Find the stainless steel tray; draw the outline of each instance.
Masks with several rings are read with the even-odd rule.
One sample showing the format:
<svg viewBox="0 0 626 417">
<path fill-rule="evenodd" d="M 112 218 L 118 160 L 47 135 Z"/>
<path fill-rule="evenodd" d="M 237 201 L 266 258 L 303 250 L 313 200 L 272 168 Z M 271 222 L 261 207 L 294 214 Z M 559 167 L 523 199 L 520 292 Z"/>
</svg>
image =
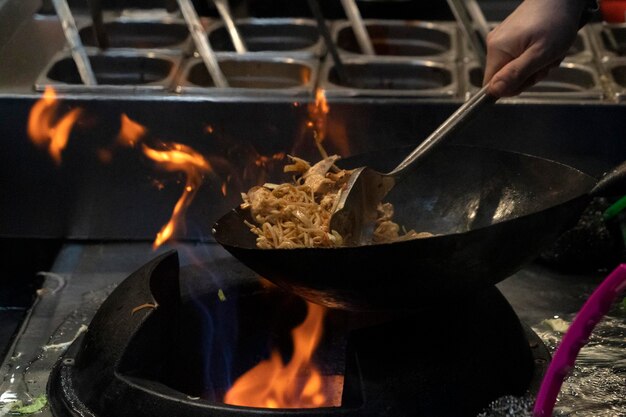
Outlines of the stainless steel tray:
<svg viewBox="0 0 626 417">
<path fill-rule="evenodd" d="M 458 29 L 456 24 L 448 22 L 409 21 L 387 20 L 378 20 L 366 19 L 364 22 L 377 55 L 389 58 L 398 58 L 414 57 L 429 60 L 436 60 L 453 61 L 459 58 L 460 51 Z M 349 21 L 340 20 L 333 22 L 331 30 L 333 40 L 337 46 L 339 51 L 343 55 L 362 55 Z"/>
<path fill-rule="evenodd" d="M 308 58 L 322 56 L 325 52 L 325 47 L 314 20 L 301 18 L 248 18 L 235 20 L 235 24 L 240 32 L 249 53 L 264 54 L 275 56 L 296 56 Z M 223 21 L 212 21 L 207 30 L 210 44 L 216 52 L 234 52 L 234 47 Z"/>
<path fill-rule="evenodd" d="M 108 12 L 104 14 L 104 27 L 110 43 L 108 50 L 127 51 L 147 50 L 164 54 L 188 54 L 193 53 L 194 47 L 185 21 L 181 18 L 147 13 L 136 15 L 121 15 Z M 90 19 L 80 16 L 76 19 L 81 39 L 85 47 L 97 47 L 93 27 Z M 207 20 L 202 23 L 208 26 L 211 21 Z"/>
<path fill-rule="evenodd" d="M 218 62 L 229 84 L 228 88 L 216 88 L 202 60 L 198 58 L 189 59 L 185 64 L 178 78 L 176 85 L 176 92 L 184 94 L 198 94 L 214 96 L 226 96 L 238 98 L 245 96 L 260 96 L 264 97 L 281 96 L 312 96 L 314 91 L 318 72 L 319 60 L 280 56 L 266 56 L 248 53 L 244 54 L 230 53 L 217 53 Z"/>
<path fill-rule="evenodd" d="M 592 63 L 594 59 L 594 48 L 591 39 L 591 35 L 587 27 L 583 27 L 578 32 L 576 39 L 569 49 L 564 60 L 565 62 L 578 63 Z"/>
<path fill-rule="evenodd" d="M 552 69 L 546 78 L 522 93 L 518 96 L 504 99 L 508 101 L 521 100 L 530 98 L 534 99 L 557 100 L 601 100 L 606 98 L 607 94 L 600 80 L 600 74 L 594 65 L 570 62 L 564 62 L 557 68 Z M 467 94 L 472 94 L 479 89 L 482 83 L 483 73 L 477 62 L 466 63 L 463 78 Z"/>
<path fill-rule="evenodd" d="M 626 57 L 621 57 L 617 58 L 609 58 L 604 60 L 602 65 L 603 65 L 604 70 L 607 81 L 608 88 L 611 92 L 611 95 L 613 99 L 619 102 L 626 102 Z"/>
<path fill-rule="evenodd" d="M 143 21 L 117 20 L 104 23 L 104 27 L 109 39 L 110 43 L 109 49 L 128 49 L 132 50 L 141 49 L 164 52 L 175 52 L 182 53 L 187 51 L 189 46 L 189 33 L 187 28 L 184 23 L 168 23 L 156 21 Z M 79 29 L 79 34 L 84 45 L 90 47 L 97 47 L 92 25 L 88 25 Z"/>
<path fill-rule="evenodd" d="M 457 68 L 456 62 L 444 62 L 416 59 L 393 60 L 374 57 L 355 56 L 342 59 L 349 79 L 344 84 L 338 78 L 332 60 L 328 59 L 324 62 L 320 76 L 319 87 L 325 89 L 327 97 L 338 96 L 373 96 L 396 97 L 449 98 L 458 97 L 459 87 Z"/>
<path fill-rule="evenodd" d="M 83 85 L 78 71 L 69 51 L 64 51 L 57 53 L 41 73 L 34 86 L 37 91 L 42 91 L 47 86 L 53 86 L 57 91 L 70 92 L 164 92 L 171 88 L 182 59 L 179 55 L 161 54 L 150 51 L 117 51 L 111 50 L 103 53 L 93 48 L 88 48 L 87 51 L 98 85 L 90 86 Z"/>
<path fill-rule="evenodd" d="M 602 22 L 590 25 L 590 29 L 593 35 L 598 55 L 602 59 L 615 57 L 626 56 L 626 23 L 612 23 Z"/>
</svg>

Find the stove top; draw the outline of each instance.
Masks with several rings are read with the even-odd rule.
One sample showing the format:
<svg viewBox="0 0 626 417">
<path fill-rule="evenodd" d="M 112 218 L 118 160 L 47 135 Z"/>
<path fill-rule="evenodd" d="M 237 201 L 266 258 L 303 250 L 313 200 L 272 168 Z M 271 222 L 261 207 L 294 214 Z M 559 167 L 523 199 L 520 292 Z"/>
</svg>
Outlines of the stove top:
<svg viewBox="0 0 626 417">
<path fill-rule="evenodd" d="M 258 279 L 216 244 L 179 244 L 153 251 L 149 243 L 68 243 L 61 248 L 50 271 L 42 274 L 45 280 L 0 369 L 3 378 L 0 387 L 0 416 L 6 415 L 18 399 L 31 405 L 20 411 L 39 411 L 42 416 L 62 415 L 51 411 L 47 389 L 52 369 L 72 365 L 72 360 L 90 322 L 112 292 L 134 272 L 174 247 L 180 260 L 181 280 L 181 299 L 184 303 L 201 287 L 216 306 L 235 293 L 233 285 L 253 288 Z M 514 313 L 528 330 L 530 344 L 540 345 L 544 343 L 553 350 L 560 337 L 559 328 L 568 321 L 603 277 L 602 273 L 581 275 L 561 274 L 538 264 L 531 265 L 499 284 L 494 291 L 513 307 Z M 626 410 L 625 394 L 626 362 L 624 312 L 617 305 L 581 353 L 581 362 L 562 390 L 557 412 L 567 411 L 568 415 L 588 415 L 590 409 L 596 415 L 618 415 Z M 435 317 L 446 317 L 446 326 L 436 325 L 442 335 L 463 321 L 457 310 L 462 300 L 442 300 L 431 314 Z M 420 349 L 396 334 L 397 326 L 410 327 L 411 318 L 408 324 L 394 319 L 391 334 L 387 326 L 366 325 L 361 337 L 369 340 L 384 339 L 404 340 L 405 349 Z M 176 389 L 193 399 L 200 395 L 203 400 L 209 400 L 221 387 L 207 389 L 206 383 L 201 390 L 191 382 L 186 388 L 182 378 Z M 207 271 L 198 269 L 197 264 L 208 264 L 220 266 Z M 349 359 L 343 364 L 339 361 L 329 361 L 350 369 Z M 362 355 L 366 355 L 368 345 L 361 342 Z M 223 326 L 229 321 L 223 316 L 218 322 Z M 542 339 L 532 340 L 532 335 L 539 335 Z M 395 353 L 387 347 L 388 357 Z M 58 362 L 60 357 L 69 362 Z M 535 357 L 536 364 L 543 360 Z M 414 384 L 419 381 L 408 378 Z"/>
</svg>

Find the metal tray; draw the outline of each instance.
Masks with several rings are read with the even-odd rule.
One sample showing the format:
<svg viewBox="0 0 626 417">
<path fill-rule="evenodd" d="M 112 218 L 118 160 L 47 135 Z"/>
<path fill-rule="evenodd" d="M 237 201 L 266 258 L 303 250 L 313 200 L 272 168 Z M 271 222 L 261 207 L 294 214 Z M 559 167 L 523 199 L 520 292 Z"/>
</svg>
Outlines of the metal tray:
<svg viewBox="0 0 626 417">
<path fill-rule="evenodd" d="M 608 86 L 612 93 L 612 97 L 619 102 L 626 102 L 626 57 L 614 58 L 606 59 L 603 64 L 607 80 Z"/>
<path fill-rule="evenodd" d="M 249 18 L 236 20 L 235 23 L 245 43 L 249 53 L 267 54 L 272 56 L 283 55 L 297 56 L 308 58 L 322 56 L 325 52 L 325 47 L 314 20 L 299 18 Z M 214 21 L 207 29 L 210 44 L 216 52 L 234 52 L 235 50 L 225 25 L 222 21 Z"/>
<path fill-rule="evenodd" d="M 188 60 L 181 71 L 176 88 L 176 92 L 183 93 L 230 96 L 234 97 L 249 96 L 303 96 L 312 95 L 314 90 L 318 72 L 318 60 L 290 57 L 263 56 L 254 54 L 217 53 L 218 62 L 229 84 L 228 88 L 216 88 L 202 60 L 198 58 Z"/>
<path fill-rule="evenodd" d="M 42 91 L 47 86 L 53 86 L 57 91 L 70 92 L 117 92 L 122 91 L 143 92 L 162 92 L 170 89 L 181 61 L 181 57 L 151 52 L 108 51 L 103 54 L 90 47 L 87 51 L 98 85 L 90 86 L 82 84 L 76 65 L 69 52 L 65 51 L 56 54 L 37 79 L 35 85 L 36 91 Z"/>
<path fill-rule="evenodd" d="M 430 60 L 456 60 L 459 56 L 459 39 L 457 25 L 453 23 L 418 21 L 378 20 L 363 20 L 377 55 L 388 58 L 401 57 L 399 58 L 413 57 Z M 362 55 L 353 31 L 349 21 L 338 20 L 333 23 L 331 31 L 333 40 L 337 46 L 340 53 L 344 55 Z"/>
<path fill-rule="evenodd" d="M 595 67 L 589 64 L 582 64 L 570 62 L 564 62 L 557 68 L 552 69 L 546 78 L 516 97 L 507 98 L 503 100 L 515 100 L 531 98 L 536 99 L 577 100 L 603 100 L 607 95 L 600 81 L 600 76 Z M 483 72 L 477 62 L 471 62 L 465 65 L 464 80 L 467 94 L 472 94 L 479 89 L 482 84 Z"/>
<path fill-rule="evenodd" d="M 335 96 L 374 96 L 399 97 L 452 98 L 457 97 L 459 89 L 457 66 L 455 62 L 442 62 L 416 59 L 392 60 L 385 60 L 381 58 L 352 57 L 342 60 L 349 78 L 346 83 L 341 83 L 337 76 L 333 61 L 328 58 L 324 64 L 320 76 L 319 86 L 325 90 L 328 97 Z"/>
<path fill-rule="evenodd" d="M 596 45 L 600 58 L 626 56 L 626 23 L 611 23 L 604 22 L 600 23 L 591 24 L 591 30 L 593 34 Z"/>
<path fill-rule="evenodd" d="M 119 18 L 104 22 L 104 27 L 110 43 L 109 49 L 148 50 L 166 53 L 172 52 L 177 53 L 188 52 L 191 42 L 188 29 L 184 21 L 180 20 L 154 20 Z M 79 34 L 83 43 L 87 47 L 97 47 L 93 27 L 90 23 L 79 28 Z"/>
<path fill-rule="evenodd" d="M 564 62 L 573 63 L 591 63 L 594 59 L 594 50 L 590 38 L 591 36 L 587 27 L 583 27 L 578 31 L 577 36 L 574 42 L 570 47 L 565 57 Z"/>
</svg>

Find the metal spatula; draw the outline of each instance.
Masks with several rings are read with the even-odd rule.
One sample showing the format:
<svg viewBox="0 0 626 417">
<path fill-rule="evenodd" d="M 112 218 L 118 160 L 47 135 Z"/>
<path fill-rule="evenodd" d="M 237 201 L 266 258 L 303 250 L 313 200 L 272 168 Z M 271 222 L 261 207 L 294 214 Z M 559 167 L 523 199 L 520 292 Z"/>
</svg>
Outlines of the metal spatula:
<svg viewBox="0 0 626 417">
<path fill-rule="evenodd" d="M 243 39 L 237 27 L 229 6 L 228 0 L 213 0 L 213 1 L 225 25 L 237 53 L 247 53 L 247 48 Z"/>
<path fill-rule="evenodd" d="M 330 230 L 335 230 L 343 236 L 346 245 L 358 245 L 368 243 L 372 228 L 377 215 L 377 206 L 394 186 L 431 151 L 465 124 L 484 105 L 495 102 L 495 98 L 487 94 L 487 88 L 484 87 L 462 105 L 393 170 L 387 173 L 380 173 L 368 167 L 360 167 L 354 170 L 345 188 L 340 194 L 338 204 L 330 219 Z"/>
<path fill-rule="evenodd" d="M 197 50 L 201 57 L 216 87 L 221 88 L 227 88 L 229 85 L 227 80 L 219 65 L 218 59 L 208 41 L 207 33 L 202 25 L 191 0 L 177 0 L 180 10 L 187 25 Z"/>
</svg>

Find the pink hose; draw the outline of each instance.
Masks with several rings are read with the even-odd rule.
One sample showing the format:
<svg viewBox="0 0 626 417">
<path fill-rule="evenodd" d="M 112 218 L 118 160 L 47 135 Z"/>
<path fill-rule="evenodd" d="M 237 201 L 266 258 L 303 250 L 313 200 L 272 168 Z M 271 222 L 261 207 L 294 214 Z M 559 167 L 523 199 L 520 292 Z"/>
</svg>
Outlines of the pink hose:
<svg viewBox="0 0 626 417">
<path fill-rule="evenodd" d="M 554 355 L 544 377 L 538 393 L 533 411 L 534 417 L 546 417 L 551 416 L 556 399 L 563 382 L 573 367 L 577 356 L 581 348 L 586 344 L 591 333 L 597 324 L 609 310 L 620 294 L 626 287 L 626 264 L 620 264 L 602 282 L 591 295 L 577 314 L 568 330 L 565 334 Z"/>
</svg>

